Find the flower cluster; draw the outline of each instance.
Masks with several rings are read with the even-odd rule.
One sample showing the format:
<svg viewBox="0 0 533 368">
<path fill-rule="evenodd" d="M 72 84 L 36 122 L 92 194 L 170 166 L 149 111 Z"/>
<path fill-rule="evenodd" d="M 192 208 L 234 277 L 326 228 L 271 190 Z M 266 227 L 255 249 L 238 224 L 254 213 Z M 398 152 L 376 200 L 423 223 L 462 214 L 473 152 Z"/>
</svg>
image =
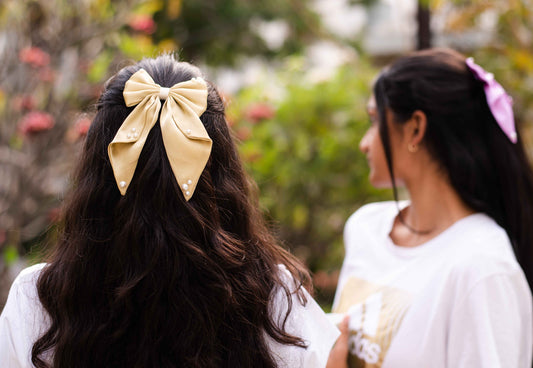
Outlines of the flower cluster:
<svg viewBox="0 0 533 368">
<path fill-rule="evenodd" d="M 247 120 L 251 121 L 253 123 L 257 123 L 263 120 L 267 120 L 273 118 L 275 114 L 275 110 L 270 105 L 263 103 L 257 103 L 249 106 L 245 114 Z"/>
<path fill-rule="evenodd" d="M 51 115 L 45 112 L 39 111 L 33 111 L 24 115 L 20 121 L 18 127 L 20 132 L 24 135 L 28 135 L 44 131 L 50 130 L 55 125 L 54 119 Z"/>
<path fill-rule="evenodd" d="M 148 15 L 139 14 L 132 17 L 129 22 L 129 26 L 135 31 L 149 35 L 154 33 L 157 27 L 152 17 Z"/>
<path fill-rule="evenodd" d="M 36 68 L 44 67 L 50 64 L 50 55 L 41 49 L 37 47 L 27 47 L 20 50 L 19 55 L 19 60 L 24 63 L 28 64 Z"/>
</svg>

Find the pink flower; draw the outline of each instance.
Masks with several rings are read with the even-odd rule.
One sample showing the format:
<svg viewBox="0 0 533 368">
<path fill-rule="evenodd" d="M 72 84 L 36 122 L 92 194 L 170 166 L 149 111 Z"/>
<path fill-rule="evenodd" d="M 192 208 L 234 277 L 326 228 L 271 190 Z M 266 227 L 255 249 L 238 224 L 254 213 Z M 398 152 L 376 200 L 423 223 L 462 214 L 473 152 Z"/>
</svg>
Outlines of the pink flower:
<svg viewBox="0 0 533 368">
<path fill-rule="evenodd" d="M 235 134 L 238 140 L 243 141 L 244 141 L 250 138 L 252 134 L 251 128 L 244 126 L 235 131 Z"/>
<path fill-rule="evenodd" d="M 22 134 L 27 135 L 49 130 L 54 126 L 54 121 L 53 117 L 49 114 L 45 112 L 39 111 L 34 111 L 28 113 L 24 115 L 19 123 L 19 129 Z"/>
<path fill-rule="evenodd" d="M 79 140 L 86 135 L 88 131 L 91 124 L 91 120 L 86 117 L 80 117 L 75 123 L 75 124 L 68 129 L 65 136 L 65 140 L 69 143 L 74 143 Z"/>
<path fill-rule="evenodd" d="M 85 136 L 87 133 L 89 129 L 91 124 L 91 120 L 89 118 L 85 117 L 76 121 L 75 126 L 76 131 L 79 136 Z"/>
<path fill-rule="evenodd" d="M 26 63 L 36 68 L 41 67 L 47 66 L 50 62 L 50 55 L 41 49 L 37 47 L 29 47 L 22 49 L 19 53 L 19 58 L 21 62 Z"/>
<path fill-rule="evenodd" d="M 129 22 L 129 26 L 134 30 L 146 34 L 150 34 L 154 33 L 157 27 L 154 21 L 149 15 L 139 14 L 140 15 L 135 15 L 131 18 Z"/>
<path fill-rule="evenodd" d="M 257 103 L 259 104 L 254 104 L 250 106 L 247 110 L 245 114 L 247 119 L 248 120 L 254 123 L 257 123 L 263 120 L 270 119 L 275 116 L 275 111 L 270 105 L 262 103 Z"/>
</svg>

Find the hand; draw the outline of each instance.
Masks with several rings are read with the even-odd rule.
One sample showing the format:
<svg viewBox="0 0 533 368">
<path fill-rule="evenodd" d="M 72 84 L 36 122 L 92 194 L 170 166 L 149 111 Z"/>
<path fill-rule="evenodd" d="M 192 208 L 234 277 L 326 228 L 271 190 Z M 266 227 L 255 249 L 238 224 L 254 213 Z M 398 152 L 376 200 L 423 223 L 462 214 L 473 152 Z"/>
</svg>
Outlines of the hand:
<svg viewBox="0 0 533 368">
<path fill-rule="evenodd" d="M 327 368 L 348 368 L 348 349 L 349 327 L 349 317 L 350 316 L 346 315 L 338 327 L 341 332 L 341 334 L 334 345 L 330 353 L 326 367 Z"/>
</svg>

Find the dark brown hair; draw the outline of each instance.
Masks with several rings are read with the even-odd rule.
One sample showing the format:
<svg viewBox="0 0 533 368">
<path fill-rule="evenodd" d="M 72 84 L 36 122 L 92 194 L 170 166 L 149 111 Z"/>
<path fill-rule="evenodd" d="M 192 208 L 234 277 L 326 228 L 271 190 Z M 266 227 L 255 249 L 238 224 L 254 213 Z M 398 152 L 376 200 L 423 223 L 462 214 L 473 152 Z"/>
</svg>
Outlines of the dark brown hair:
<svg viewBox="0 0 533 368">
<path fill-rule="evenodd" d="M 517 144 L 512 143 L 497 124 L 488 106 L 482 82 L 476 79 L 466 65 L 464 56 L 454 50 L 437 48 L 413 53 L 399 59 L 381 73 L 373 87 L 380 119 L 379 131 L 383 142 L 389 170 L 392 179 L 395 198 L 397 197 L 386 117 L 386 109 L 392 111 L 394 123 L 400 124 L 409 120 L 416 109 L 424 112 L 427 118 L 427 126 L 423 143 L 433 157 L 445 171 L 454 189 L 468 206 L 476 211 L 486 213 L 505 229 L 513 246 L 516 257 L 524 271 L 531 289 L 533 282 L 533 173 L 519 134 Z"/>
<path fill-rule="evenodd" d="M 299 301 L 306 303 L 300 285 L 308 285 L 309 276 L 297 260 L 277 245 L 264 224 L 225 120 L 224 105 L 214 86 L 209 84 L 207 109 L 200 118 L 213 142 L 210 159 L 189 202 L 185 201 L 176 181 L 167 158 L 158 123 L 150 132 L 142 152 L 132 181 L 125 196 L 121 196 L 115 182 L 107 151 L 108 145 L 132 109 L 125 106 L 122 93 L 125 83 L 133 73 L 143 67 L 160 86 L 167 87 L 201 75 L 197 68 L 166 55 L 153 59 L 146 59 L 122 70 L 108 82 L 97 106 L 97 114 L 89 130 L 74 181 L 74 186 L 64 206 L 63 228 L 48 264 L 43 270 L 37 284 L 39 299 L 50 317 L 50 328 L 33 344 L 32 361 L 36 367 L 72 368 L 95 367 L 275 367 L 275 361 L 265 339 L 267 335 L 279 343 L 305 347 L 303 340 L 285 332 L 284 325 L 291 308 L 291 293 L 298 293 Z M 278 323 L 270 314 L 269 300 L 275 292 L 283 292 L 289 304 L 285 319 Z M 294 276 L 294 284 L 283 282 L 277 264 L 284 264 Z"/>
</svg>

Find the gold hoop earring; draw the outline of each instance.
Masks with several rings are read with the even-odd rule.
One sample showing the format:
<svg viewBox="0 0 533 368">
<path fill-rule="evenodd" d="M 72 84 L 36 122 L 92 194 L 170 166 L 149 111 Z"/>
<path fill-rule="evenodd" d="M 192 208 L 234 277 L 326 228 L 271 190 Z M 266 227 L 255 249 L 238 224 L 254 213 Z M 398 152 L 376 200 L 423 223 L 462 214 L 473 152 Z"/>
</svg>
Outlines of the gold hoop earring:
<svg viewBox="0 0 533 368">
<path fill-rule="evenodd" d="M 408 144 L 407 149 L 408 147 L 408 151 L 412 153 L 416 153 L 417 152 L 419 148 L 418 145 L 414 144 Z"/>
</svg>

